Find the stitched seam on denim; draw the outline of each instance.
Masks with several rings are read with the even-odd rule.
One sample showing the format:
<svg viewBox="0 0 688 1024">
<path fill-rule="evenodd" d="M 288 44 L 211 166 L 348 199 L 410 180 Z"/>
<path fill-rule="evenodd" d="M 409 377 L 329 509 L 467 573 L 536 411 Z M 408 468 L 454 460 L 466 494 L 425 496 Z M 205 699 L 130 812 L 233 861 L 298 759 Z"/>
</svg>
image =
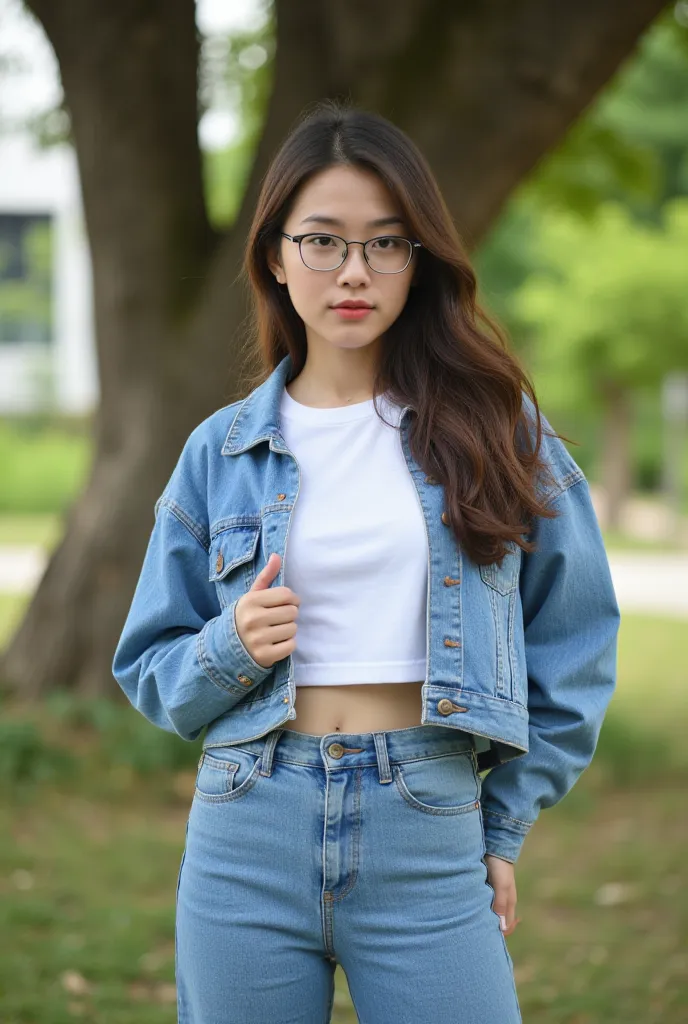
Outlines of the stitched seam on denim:
<svg viewBox="0 0 688 1024">
<path fill-rule="evenodd" d="M 578 468 L 572 470 L 562 478 L 559 489 L 554 494 L 550 495 L 546 503 L 547 508 L 572 486 L 587 479 L 579 466 Z"/>
<path fill-rule="evenodd" d="M 337 894 L 333 895 L 333 902 L 339 901 L 353 889 L 358 877 L 359 862 L 360 854 L 360 811 L 363 769 L 359 767 L 358 773 L 355 779 L 354 786 L 354 803 L 355 807 L 354 822 L 351 839 L 352 841 L 351 847 L 354 852 L 353 860 L 349 882 L 345 888 Z"/>
<path fill-rule="evenodd" d="M 166 508 L 187 530 L 199 543 L 207 554 L 209 551 L 209 539 L 206 531 L 193 520 L 172 498 L 162 497 L 159 500 L 159 508 Z"/>
<path fill-rule="evenodd" d="M 422 763 L 427 760 L 437 760 L 455 756 L 470 757 L 473 752 L 473 747 L 469 747 L 459 750 L 450 750 L 432 753 L 427 755 L 415 757 L 404 757 L 398 760 L 389 759 L 390 765 L 397 765 L 402 766 L 405 764 L 415 764 Z"/>
<path fill-rule="evenodd" d="M 468 812 L 472 810 L 477 810 L 477 800 L 472 800 L 456 807 L 434 807 L 431 805 L 427 805 L 415 798 L 411 792 L 407 789 L 398 765 L 396 765 L 393 774 L 394 779 L 398 792 L 411 807 L 422 812 L 438 816 L 447 816 L 456 815 Z"/>
<path fill-rule="evenodd" d="M 251 528 L 255 527 L 260 528 L 261 522 L 261 514 L 242 513 L 236 515 L 225 517 L 212 523 L 210 533 L 210 537 L 211 541 L 216 540 L 220 535 L 236 528 L 244 527 Z"/>
<path fill-rule="evenodd" d="M 514 626 L 515 621 L 516 605 L 515 593 L 509 597 L 509 606 L 507 618 L 506 659 L 509 668 L 510 698 L 512 702 L 517 702 L 516 685 L 517 674 L 516 661 L 516 642 Z"/>
<path fill-rule="evenodd" d="M 237 696 L 241 695 L 243 691 L 227 684 L 218 676 L 216 676 L 207 652 L 205 645 L 205 630 L 208 625 L 207 623 L 197 635 L 196 651 L 199 664 L 207 677 L 225 692 Z"/>
<path fill-rule="evenodd" d="M 260 776 L 259 768 L 260 760 L 258 760 L 252 769 L 250 774 L 238 787 L 223 794 L 207 794 L 195 787 L 195 795 L 202 801 L 210 803 L 228 803 L 244 797 L 256 784 Z"/>
<path fill-rule="evenodd" d="M 490 694 L 478 691 L 474 691 L 465 687 L 441 687 L 436 685 L 432 688 L 445 690 L 450 689 L 459 690 L 460 694 L 460 700 L 464 700 L 468 697 L 473 696 L 480 697 L 481 700 L 492 700 L 501 704 L 513 705 L 521 710 L 525 710 L 524 706 L 515 701 L 505 697 L 500 697 Z M 494 737 L 489 734 L 491 738 L 499 739 L 500 737 Z M 435 699 L 433 696 L 431 699 Z"/>
<path fill-rule="evenodd" d="M 490 809 L 485 807 L 483 808 L 484 814 L 489 814 L 518 825 L 521 825 L 528 829 L 532 826 L 533 822 L 526 822 Z"/>
<path fill-rule="evenodd" d="M 497 673 L 496 686 L 498 693 L 504 693 L 504 670 L 503 657 L 501 611 L 500 606 L 498 603 L 497 591 L 493 588 L 490 593 L 490 599 L 493 617 L 493 623 L 495 628 Z"/>
</svg>

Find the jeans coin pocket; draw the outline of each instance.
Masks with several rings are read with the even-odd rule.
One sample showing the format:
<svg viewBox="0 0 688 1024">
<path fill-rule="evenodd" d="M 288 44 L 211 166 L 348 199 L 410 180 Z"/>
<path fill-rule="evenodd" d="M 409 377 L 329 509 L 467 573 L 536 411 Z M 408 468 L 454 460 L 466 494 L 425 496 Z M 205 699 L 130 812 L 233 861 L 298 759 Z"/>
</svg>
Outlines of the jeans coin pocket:
<svg viewBox="0 0 688 1024">
<path fill-rule="evenodd" d="M 205 749 L 199 762 L 194 795 L 200 799 L 209 802 L 226 802 L 238 799 L 248 793 L 258 779 L 261 759 L 259 754 L 236 747 L 226 746 L 219 748 Z"/>
<path fill-rule="evenodd" d="M 457 814 L 477 809 L 479 797 L 479 780 L 474 752 L 470 749 L 406 761 L 393 766 L 394 781 L 401 795 L 412 807 L 430 814 L 443 815 Z"/>
</svg>

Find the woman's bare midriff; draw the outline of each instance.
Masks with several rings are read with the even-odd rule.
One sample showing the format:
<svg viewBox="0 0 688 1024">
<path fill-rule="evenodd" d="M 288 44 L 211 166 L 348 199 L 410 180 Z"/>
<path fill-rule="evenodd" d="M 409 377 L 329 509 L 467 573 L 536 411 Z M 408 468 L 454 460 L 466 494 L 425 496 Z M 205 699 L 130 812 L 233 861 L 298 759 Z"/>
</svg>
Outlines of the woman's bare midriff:
<svg viewBox="0 0 688 1024">
<path fill-rule="evenodd" d="M 297 717 L 282 727 L 300 732 L 321 735 L 335 732 L 356 733 L 401 729 L 421 725 L 422 697 L 422 681 L 414 682 L 313 686 L 297 686 L 295 706 Z"/>
</svg>

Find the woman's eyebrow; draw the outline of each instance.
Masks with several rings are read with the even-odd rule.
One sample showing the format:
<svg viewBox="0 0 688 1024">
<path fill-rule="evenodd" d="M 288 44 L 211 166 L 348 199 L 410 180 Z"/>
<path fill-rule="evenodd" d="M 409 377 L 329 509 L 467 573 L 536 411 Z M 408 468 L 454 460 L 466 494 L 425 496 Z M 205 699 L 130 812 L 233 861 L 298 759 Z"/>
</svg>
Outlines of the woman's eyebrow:
<svg viewBox="0 0 688 1024">
<path fill-rule="evenodd" d="M 339 219 L 323 215 L 315 214 L 303 219 L 300 223 L 317 222 L 343 228 L 343 222 Z M 366 227 L 382 227 L 392 225 L 401 225 L 404 223 L 403 219 L 397 216 L 390 216 L 373 220 L 367 223 Z"/>
</svg>

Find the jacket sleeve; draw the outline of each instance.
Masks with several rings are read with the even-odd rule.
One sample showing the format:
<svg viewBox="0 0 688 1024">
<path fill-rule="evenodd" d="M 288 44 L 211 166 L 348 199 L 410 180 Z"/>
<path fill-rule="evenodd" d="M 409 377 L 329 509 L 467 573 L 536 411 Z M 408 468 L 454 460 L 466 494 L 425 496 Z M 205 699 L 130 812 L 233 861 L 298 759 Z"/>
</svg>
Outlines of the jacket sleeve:
<svg viewBox="0 0 688 1024">
<path fill-rule="evenodd" d="M 234 615 L 237 601 L 221 609 L 214 582 L 210 581 L 207 529 L 172 497 L 173 488 L 170 484 L 155 504 L 155 520 L 133 599 L 113 658 L 112 673 L 134 707 L 155 725 L 190 741 L 196 740 L 205 725 L 237 704 L 251 687 L 259 685 L 273 669 L 262 667 L 252 659 L 238 635 Z M 184 469 L 181 460 L 170 483 L 178 481 Z"/>
<path fill-rule="evenodd" d="M 523 555 L 519 587 L 522 603 L 528 683 L 529 752 L 494 768 L 480 781 L 486 852 L 515 863 L 526 835 L 541 810 L 557 803 L 567 794 L 593 757 L 602 723 L 616 684 L 617 638 L 620 616 L 603 541 L 585 477 L 560 443 L 556 442 L 573 471 L 563 478 L 565 486 L 550 503 L 560 514 L 554 520 L 537 516 L 530 538 L 537 542 L 537 551 Z"/>
</svg>

